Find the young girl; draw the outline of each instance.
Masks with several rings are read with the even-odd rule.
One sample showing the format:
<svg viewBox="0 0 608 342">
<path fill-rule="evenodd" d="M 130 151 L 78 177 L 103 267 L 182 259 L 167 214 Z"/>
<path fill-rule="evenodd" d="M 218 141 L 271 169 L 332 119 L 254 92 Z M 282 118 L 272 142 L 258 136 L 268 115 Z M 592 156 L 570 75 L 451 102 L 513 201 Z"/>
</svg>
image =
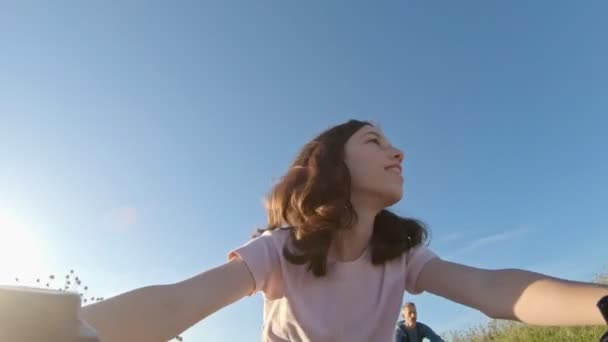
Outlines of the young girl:
<svg viewBox="0 0 608 342">
<path fill-rule="evenodd" d="M 517 320 L 536 325 L 580 325 L 603 324 L 603 319 L 596 307 L 597 300 L 608 294 L 608 288 L 593 284 L 571 282 L 516 269 L 492 270 L 479 269 L 442 260 L 426 247 L 427 231 L 417 220 L 400 217 L 385 209 L 401 200 L 403 189 L 402 162 L 403 152 L 392 146 L 379 129 L 366 122 L 351 120 L 326 131 L 305 145 L 285 175 L 269 194 L 267 204 L 269 226 L 255 238 L 229 254 L 229 262 L 178 283 L 140 288 L 83 308 L 81 317 L 94 327 L 103 342 L 130 341 L 165 342 L 211 314 L 245 296 L 260 292 L 264 293 L 264 322 L 262 332 L 262 341 L 391 341 L 404 292 L 419 293 L 426 291 L 479 310 L 493 318 Z"/>
</svg>

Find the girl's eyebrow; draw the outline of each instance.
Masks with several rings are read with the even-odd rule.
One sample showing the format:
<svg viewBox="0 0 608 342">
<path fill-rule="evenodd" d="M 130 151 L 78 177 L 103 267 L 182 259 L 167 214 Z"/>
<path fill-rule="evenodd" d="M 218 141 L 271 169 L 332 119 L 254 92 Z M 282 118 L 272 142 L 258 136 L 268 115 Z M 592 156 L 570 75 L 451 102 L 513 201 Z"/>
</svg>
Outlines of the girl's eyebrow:
<svg viewBox="0 0 608 342">
<path fill-rule="evenodd" d="M 381 139 L 384 139 L 381 135 L 374 131 L 370 131 L 366 132 L 363 136 L 363 138 L 367 137 L 368 135 L 372 135 L 377 137 Z"/>
</svg>

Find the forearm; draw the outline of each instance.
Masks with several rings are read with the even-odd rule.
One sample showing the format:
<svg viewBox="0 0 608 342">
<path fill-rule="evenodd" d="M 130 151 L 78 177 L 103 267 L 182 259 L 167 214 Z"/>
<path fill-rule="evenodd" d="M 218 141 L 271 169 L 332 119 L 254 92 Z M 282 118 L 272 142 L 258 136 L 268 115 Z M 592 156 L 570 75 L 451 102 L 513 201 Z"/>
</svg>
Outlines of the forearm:
<svg viewBox="0 0 608 342">
<path fill-rule="evenodd" d="M 602 285 L 561 280 L 536 273 L 520 270 L 500 270 L 493 272 L 491 286 L 492 290 L 490 314 L 495 318 L 519 320 L 528 324 L 541 325 L 585 325 L 604 324 L 604 320 L 596 306 L 599 299 L 608 294 L 608 287 Z"/>
<path fill-rule="evenodd" d="M 432 330 L 429 326 L 422 324 L 423 330 L 423 336 L 430 340 L 430 342 L 444 342 L 444 341 L 436 332 Z"/>
<path fill-rule="evenodd" d="M 171 312 L 175 310 L 173 305 L 176 301 L 172 298 L 175 294 L 173 288 L 167 285 L 145 287 L 133 290 L 94 304 L 83 307 L 81 313 L 81 318 L 88 322 L 97 332 L 100 340 L 111 342 L 135 341 L 165 342 L 178 335 L 184 328 Z"/>
<path fill-rule="evenodd" d="M 101 340 L 105 342 L 166 342 L 181 333 L 207 316 L 244 296 L 252 290 L 252 281 L 244 263 L 237 261 L 210 270 L 178 283 L 170 285 L 162 285 L 146 287 L 131 291 L 82 308 L 81 317 L 96 329 Z"/>
<path fill-rule="evenodd" d="M 426 336 L 429 340 L 431 342 L 445 342 L 442 338 L 433 331 L 427 336 Z"/>
</svg>

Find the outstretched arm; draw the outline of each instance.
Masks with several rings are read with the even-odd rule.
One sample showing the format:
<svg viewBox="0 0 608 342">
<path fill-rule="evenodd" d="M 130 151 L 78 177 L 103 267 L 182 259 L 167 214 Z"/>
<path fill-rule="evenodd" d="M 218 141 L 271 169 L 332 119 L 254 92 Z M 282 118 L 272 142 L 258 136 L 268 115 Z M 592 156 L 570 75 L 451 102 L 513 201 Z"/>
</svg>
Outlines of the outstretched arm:
<svg viewBox="0 0 608 342">
<path fill-rule="evenodd" d="M 165 342 L 171 339 L 212 313 L 240 299 L 254 290 L 254 280 L 245 263 L 237 258 L 225 264 L 178 283 L 167 285 L 157 285 L 140 288 L 82 308 L 81 318 L 95 328 L 100 339 L 105 342 Z"/>
<path fill-rule="evenodd" d="M 465 305 L 478 309 L 492 318 L 518 320 L 529 324 L 540 325 L 587 325 L 604 324 L 604 320 L 596 306 L 597 301 L 602 297 L 608 295 L 608 287 L 603 285 L 569 281 L 559 279 L 528 271 L 512 269 L 496 270 L 484 270 L 446 261 L 437 258 L 428 262 L 420 272 L 417 282 L 418 289 L 427 291 Z"/>
<path fill-rule="evenodd" d="M 445 342 L 441 337 L 432 330 L 429 326 L 422 324 L 423 328 L 423 337 L 427 338 L 431 341 L 429 342 Z"/>
</svg>

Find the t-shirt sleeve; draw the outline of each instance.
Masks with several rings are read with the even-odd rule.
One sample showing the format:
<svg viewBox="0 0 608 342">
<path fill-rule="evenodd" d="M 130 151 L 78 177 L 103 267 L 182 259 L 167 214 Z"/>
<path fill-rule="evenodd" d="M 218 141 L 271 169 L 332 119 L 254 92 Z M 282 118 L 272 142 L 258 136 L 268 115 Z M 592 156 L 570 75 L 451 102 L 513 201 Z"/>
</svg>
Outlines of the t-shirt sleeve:
<svg viewBox="0 0 608 342">
<path fill-rule="evenodd" d="M 414 294 L 419 294 L 423 292 L 422 290 L 416 288 L 416 284 L 420 272 L 423 268 L 426 263 L 431 260 L 438 257 L 437 255 L 427 247 L 423 245 L 418 245 L 407 252 L 405 266 L 405 288 L 409 293 Z"/>
<path fill-rule="evenodd" d="M 280 255 L 281 251 L 278 247 L 272 232 L 268 231 L 249 241 L 240 247 L 232 251 L 228 255 L 228 259 L 241 258 L 245 263 L 253 277 L 255 282 L 255 288 L 251 295 L 261 291 L 265 293 L 277 291 L 280 284 Z"/>
</svg>

